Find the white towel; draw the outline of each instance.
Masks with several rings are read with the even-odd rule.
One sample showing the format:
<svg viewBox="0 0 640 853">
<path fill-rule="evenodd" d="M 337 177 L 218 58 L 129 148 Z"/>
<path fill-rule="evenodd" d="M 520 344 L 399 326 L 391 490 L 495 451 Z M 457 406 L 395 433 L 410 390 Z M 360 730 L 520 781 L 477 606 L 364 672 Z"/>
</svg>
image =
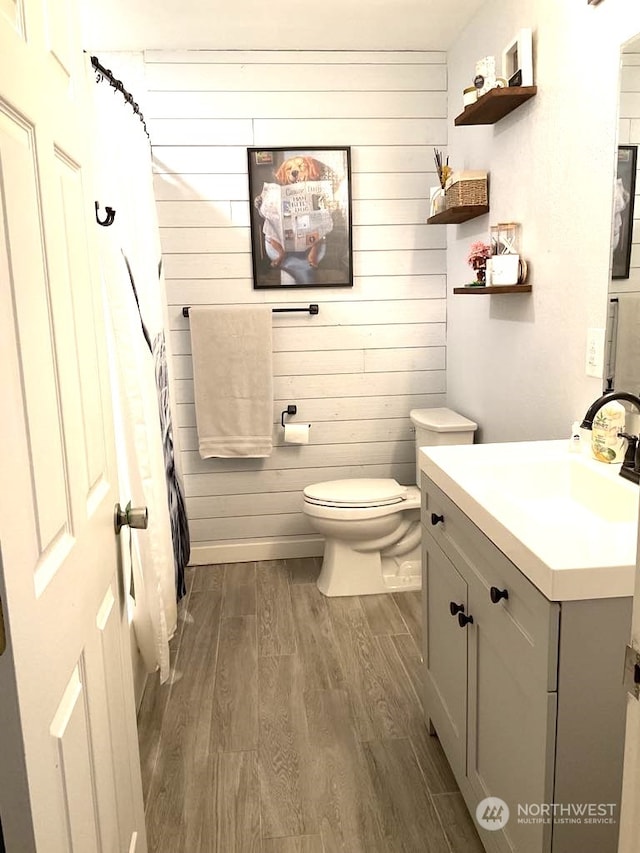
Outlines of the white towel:
<svg viewBox="0 0 640 853">
<path fill-rule="evenodd" d="M 616 391 L 626 391 L 636 394 L 640 393 L 640 295 L 636 293 L 618 294 L 618 314 L 614 377 L 614 387 Z"/>
<path fill-rule="evenodd" d="M 267 457 L 272 452 L 273 398 L 272 359 L 272 314 L 268 306 L 224 307 L 190 308 L 190 317 L 196 420 L 201 457 Z"/>
</svg>

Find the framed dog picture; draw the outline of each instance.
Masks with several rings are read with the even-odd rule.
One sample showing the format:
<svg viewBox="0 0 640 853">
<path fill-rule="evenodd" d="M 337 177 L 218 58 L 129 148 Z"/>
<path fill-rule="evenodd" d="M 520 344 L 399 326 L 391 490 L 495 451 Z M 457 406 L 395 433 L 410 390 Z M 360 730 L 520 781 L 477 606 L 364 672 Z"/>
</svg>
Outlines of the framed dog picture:
<svg viewBox="0 0 640 853">
<path fill-rule="evenodd" d="M 350 147 L 306 148 L 248 148 L 248 168 L 254 289 L 290 287 L 353 287 Z"/>
<path fill-rule="evenodd" d="M 628 279 L 630 275 L 631 252 L 632 248 L 634 207 L 637 165 L 637 145 L 619 145 L 618 149 L 617 172 L 614 185 L 614 200 L 612 242 L 612 279 Z"/>
</svg>

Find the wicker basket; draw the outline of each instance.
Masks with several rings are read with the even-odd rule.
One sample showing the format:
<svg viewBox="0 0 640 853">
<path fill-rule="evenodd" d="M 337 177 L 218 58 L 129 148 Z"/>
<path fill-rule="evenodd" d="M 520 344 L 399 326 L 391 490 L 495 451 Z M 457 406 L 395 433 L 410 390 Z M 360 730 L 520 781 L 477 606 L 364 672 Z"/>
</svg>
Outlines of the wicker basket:
<svg viewBox="0 0 640 853">
<path fill-rule="evenodd" d="M 448 209 L 462 206 L 477 205 L 484 205 L 488 204 L 487 179 L 487 172 L 467 171 L 463 172 L 453 173 L 446 183 L 445 191 L 446 207 Z"/>
</svg>

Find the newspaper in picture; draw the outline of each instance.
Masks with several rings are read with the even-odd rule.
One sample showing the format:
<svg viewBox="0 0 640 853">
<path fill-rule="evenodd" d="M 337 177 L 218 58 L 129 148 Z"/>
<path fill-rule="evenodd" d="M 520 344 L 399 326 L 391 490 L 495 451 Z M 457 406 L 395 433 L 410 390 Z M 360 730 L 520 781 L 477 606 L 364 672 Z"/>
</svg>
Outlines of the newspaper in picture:
<svg viewBox="0 0 640 853">
<path fill-rule="evenodd" d="M 305 252 L 330 232 L 333 227 L 331 209 L 334 205 L 331 181 L 307 181 L 283 186 L 273 183 L 264 183 L 259 213 L 265 220 L 263 231 L 266 238 L 277 240 L 285 252 Z"/>
</svg>

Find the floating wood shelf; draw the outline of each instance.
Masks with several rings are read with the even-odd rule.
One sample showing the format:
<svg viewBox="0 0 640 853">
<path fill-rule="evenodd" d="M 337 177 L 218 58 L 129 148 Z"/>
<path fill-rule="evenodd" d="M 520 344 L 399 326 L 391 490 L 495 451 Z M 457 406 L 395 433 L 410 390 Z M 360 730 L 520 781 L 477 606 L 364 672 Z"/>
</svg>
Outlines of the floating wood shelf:
<svg viewBox="0 0 640 853">
<path fill-rule="evenodd" d="M 483 295 L 490 294 L 525 293 L 532 292 L 532 285 L 521 284 L 523 285 L 482 286 L 469 286 L 457 287 L 453 289 L 453 294 L 481 294 Z"/>
<path fill-rule="evenodd" d="M 489 212 L 489 205 L 465 205 L 450 208 L 427 219 L 427 224 L 456 224 L 464 222 Z"/>
<path fill-rule="evenodd" d="M 515 87 L 494 88 L 482 96 L 474 103 L 466 107 L 462 113 L 456 117 L 454 122 L 456 126 L 483 125 L 494 124 L 526 101 L 537 94 L 537 86 Z"/>
</svg>

